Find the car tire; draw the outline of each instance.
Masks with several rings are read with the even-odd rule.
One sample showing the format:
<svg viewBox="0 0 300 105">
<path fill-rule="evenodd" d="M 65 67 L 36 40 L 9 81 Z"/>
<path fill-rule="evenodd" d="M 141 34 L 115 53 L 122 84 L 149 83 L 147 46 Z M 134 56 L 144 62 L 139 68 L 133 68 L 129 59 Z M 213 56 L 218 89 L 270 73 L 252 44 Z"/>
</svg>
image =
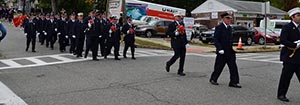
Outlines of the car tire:
<svg viewBox="0 0 300 105">
<path fill-rule="evenodd" d="M 265 39 L 262 37 L 261 36 L 258 40 L 258 44 L 260 45 L 264 45 L 265 43 Z"/>
<path fill-rule="evenodd" d="M 251 46 L 253 41 L 254 40 L 250 37 L 247 37 L 245 44 L 249 46 Z"/>
<path fill-rule="evenodd" d="M 153 36 L 153 32 L 149 30 L 147 32 L 146 30 L 145 37 L 150 38 Z"/>
<path fill-rule="evenodd" d="M 207 44 L 210 42 L 208 41 L 202 41 L 202 43 Z"/>
</svg>

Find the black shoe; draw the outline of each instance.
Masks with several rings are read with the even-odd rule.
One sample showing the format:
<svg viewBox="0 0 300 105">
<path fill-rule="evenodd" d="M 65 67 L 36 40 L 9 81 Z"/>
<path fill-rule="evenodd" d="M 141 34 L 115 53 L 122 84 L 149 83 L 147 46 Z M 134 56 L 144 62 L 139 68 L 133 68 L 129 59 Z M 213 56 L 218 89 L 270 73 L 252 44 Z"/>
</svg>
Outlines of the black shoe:
<svg viewBox="0 0 300 105">
<path fill-rule="evenodd" d="M 122 57 L 127 58 L 127 56 L 125 55 Z"/>
<path fill-rule="evenodd" d="M 176 73 L 180 76 L 185 76 L 187 74 L 180 72 L 182 73 Z"/>
<path fill-rule="evenodd" d="M 34 49 L 32 52 L 36 52 Z"/>
<path fill-rule="evenodd" d="M 116 58 L 114 59 L 116 60 L 120 60 L 122 59 Z"/>
<path fill-rule="evenodd" d="M 281 101 L 285 102 L 289 102 L 289 98 L 288 100 L 285 96 L 278 96 L 277 98 Z"/>
<path fill-rule="evenodd" d="M 170 71 L 170 67 L 167 63 L 165 67 L 165 68 L 168 73 Z"/>
<path fill-rule="evenodd" d="M 134 57 L 131 58 L 134 60 L 136 60 L 136 58 Z"/>
<path fill-rule="evenodd" d="M 237 88 L 241 88 L 243 87 L 239 84 L 229 84 L 229 87 Z"/>
<path fill-rule="evenodd" d="M 107 56 L 104 56 L 104 59 L 107 59 Z"/>
<path fill-rule="evenodd" d="M 28 48 L 26 48 L 25 50 L 27 53 L 28 49 Z"/>
<path fill-rule="evenodd" d="M 216 81 L 212 80 L 208 81 L 213 85 L 219 85 Z"/>
<path fill-rule="evenodd" d="M 87 55 L 85 55 L 84 58 L 87 58 Z"/>
</svg>

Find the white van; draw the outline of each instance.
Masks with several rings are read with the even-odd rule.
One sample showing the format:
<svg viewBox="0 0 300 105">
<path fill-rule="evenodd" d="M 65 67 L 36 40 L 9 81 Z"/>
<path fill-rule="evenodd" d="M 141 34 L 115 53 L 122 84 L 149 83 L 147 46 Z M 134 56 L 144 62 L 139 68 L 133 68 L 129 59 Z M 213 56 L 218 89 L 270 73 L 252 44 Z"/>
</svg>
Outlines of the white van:
<svg viewBox="0 0 300 105">
<path fill-rule="evenodd" d="M 291 20 L 281 20 L 276 19 L 272 20 L 268 20 L 268 24 L 267 28 L 275 32 L 275 33 L 280 35 L 282 27 L 287 24 L 291 22 Z M 263 27 L 264 29 L 264 24 L 265 24 L 263 19 L 260 23 L 260 27 Z"/>
</svg>

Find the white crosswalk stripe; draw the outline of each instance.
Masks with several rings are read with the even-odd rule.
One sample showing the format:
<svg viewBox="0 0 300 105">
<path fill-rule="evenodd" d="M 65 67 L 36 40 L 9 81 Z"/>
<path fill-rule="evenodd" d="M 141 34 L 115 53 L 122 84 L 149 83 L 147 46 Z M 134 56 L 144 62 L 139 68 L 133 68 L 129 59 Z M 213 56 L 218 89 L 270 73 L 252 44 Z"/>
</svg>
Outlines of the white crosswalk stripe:
<svg viewBox="0 0 300 105">
<path fill-rule="evenodd" d="M 57 64 L 68 63 L 83 61 L 91 60 L 91 58 L 90 57 L 86 58 L 77 58 L 73 55 L 69 54 L 57 54 L 53 55 L 46 55 L 42 56 L 24 57 L 20 58 L 4 59 L 0 60 L 0 70 L 6 69 L 23 68 L 29 67 L 44 66 Z M 173 52 L 164 50 L 155 50 L 141 49 L 137 49 L 135 53 L 135 57 L 142 57 L 161 56 L 169 56 L 173 55 Z M 129 50 L 127 53 L 128 57 L 131 57 L 131 54 Z M 112 55 L 111 55 L 107 57 L 110 59 L 115 57 Z M 99 59 L 103 59 L 103 57 L 99 57 Z M 120 52 L 121 54 L 124 52 Z"/>
</svg>

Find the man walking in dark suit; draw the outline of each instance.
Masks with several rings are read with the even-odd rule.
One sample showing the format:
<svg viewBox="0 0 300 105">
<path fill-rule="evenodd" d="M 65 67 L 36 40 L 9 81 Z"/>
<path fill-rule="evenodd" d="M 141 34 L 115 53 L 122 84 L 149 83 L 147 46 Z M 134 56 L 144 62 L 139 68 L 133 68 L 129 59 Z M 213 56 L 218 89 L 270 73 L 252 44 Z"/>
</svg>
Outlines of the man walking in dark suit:
<svg viewBox="0 0 300 105">
<path fill-rule="evenodd" d="M 83 22 L 83 13 L 78 13 L 77 20 L 75 25 L 76 35 L 76 53 L 77 57 L 82 57 L 83 48 L 85 39 L 85 35 L 84 30 L 85 32 L 85 26 Z"/>
<path fill-rule="evenodd" d="M 95 13 L 93 10 L 91 13 L 90 11 L 89 17 L 85 18 L 84 21 L 84 25 L 86 26 L 85 33 L 86 31 L 86 36 L 87 40 L 86 45 L 85 55 L 84 57 L 86 58 L 88 54 L 89 50 L 93 50 L 92 51 L 93 60 L 98 61 L 100 60 L 98 58 L 97 60 L 98 52 L 98 43 L 100 42 L 98 42 L 100 34 L 100 20 L 95 17 Z"/>
<path fill-rule="evenodd" d="M 217 81 L 224 68 L 225 65 L 227 64 L 229 68 L 230 74 L 230 78 L 229 87 L 240 88 L 241 88 L 241 85 L 239 83 L 239 77 L 238 70 L 236 62 L 236 57 L 235 52 L 232 47 L 232 42 L 233 44 L 232 37 L 232 29 L 230 25 L 232 21 L 232 17 L 230 14 L 226 13 L 225 13 L 221 15 L 223 22 L 216 26 L 213 39 L 215 44 L 216 50 L 216 54 L 217 54 L 213 72 L 210 79 L 210 83 L 214 85 L 218 85 Z"/>
<path fill-rule="evenodd" d="M 109 24 L 110 29 L 109 30 L 109 34 L 107 38 L 107 48 L 105 58 L 108 56 L 112 48 L 113 46 L 114 48 L 114 52 L 115 60 L 121 60 L 118 58 L 120 43 L 121 36 L 120 25 L 118 24 L 117 23 L 118 20 L 117 17 L 113 17 L 112 23 Z"/>
<path fill-rule="evenodd" d="M 101 56 L 105 56 L 106 55 L 107 39 L 109 33 L 110 23 L 106 16 L 105 12 L 104 14 L 101 15 L 100 24 L 101 22 L 100 26 L 101 24 L 100 29 L 100 33 L 101 33 L 99 41 L 100 47 Z"/>
<path fill-rule="evenodd" d="M 131 17 L 127 17 L 127 23 L 122 27 L 122 31 L 124 34 L 125 35 L 124 38 L 125 45 L 123 53 L 124 58 L 127 58 L 126 53 L 129 47 L 130 47 L 132 56 L 133 61 L 134 60 L 136 59 L 134 55 L 135 49 L 135 33 L 134 28 L 133 26 Z"/>
<path fill-rule="evenodd" d="M 41 13 L 40 16 L 40 17 L 37 22 L 38 30 L 37 28 L 39 35 L 39 42 L 42 44 L 40 45 L 44 45 L 44 44 L 46 37 L 46 21 L 45 14 Z"/>
<path fill-rule="evenodd" d="M 174 52 L 174 56 L 166 63 L 166 71 L 169 72 L 170 70 L 171 65 L 173 65 L 179 57 L 180 59 L 179 64 L 179 68 L 177 74 L 181 76 L 185 76 L 187 74 L 183 73 L 184 69 L 184 65 L 186 53 L 186 45 L 188 44 L 188 40 L 187 40 L 184 27 L 184 23 L 180 22 L 181 21 L 181 17 L 178 13 L 176 16 L 175 14 L 175 21 L 169 24 L 168 29 L 166 34 L 171 37 L 171 46 Z"/>
<path fill-rule="evenodd" d="M 300 49 L 299 51 L 300 45 L 300 26 L 299 28 L 300 22 L 300 8 L 298 7 L 295 8 L 290 10 L 288 13 L 292 21 L 288 24 L 284 25 L 281 32 L 280 39 L 281 42 L 284 46 L 281 51 L 280 56 L 280 60 L 283 61 L 283 65 L 282 72 L 280 78 L 277 96 L 278 99 L 285 102 L 289 102 L 289 100 L 286 96 L 290 83 L 292 76 L 293 78 L 294 72 L 297 76 L 299 81 L 300 81 Z"/>
<path fill-rule="evenodd" d="M 67 26 L 68 28 L 68 33 L 69 37 L 71 44 L 70 42 L 70 47 L 69 51 L 71 54 L 75 54 L 76 44 L 76 27 L 75 29 L 76 18 L 75 20 L 76 16 L 75 14 L 71 14 L 70 19 L 68 22 Z"/>
<path fill-rule="evenodd" d="M 67 25 L 68 21 L 66 17 L 66 14 L 64 13 L 60 15 L 62 16 L 61 17 L 58 21 L 58 28 L 59 34 L 58 32 L 59 42 L 59 47 L 61 48 L 59 48 L 61 52 L 65 52 L 66 51 L 66 47 L 69 41 L 68 40 L 69 37 L 68 36 Z"/>
<path fill-rule="evenodd" d="M 46 48 L 47 46 L 48 48 L 50 43 L 50 47 L 52 50 L 54 49 L 54 45 L 57 40 L 58 26 L 57 22 L 54 18 L 54 14 L 51 14 L 50 16 L 50 20 L 48 20 L 46 24 L 47 33 Z"/>
<path fill-rule="evenodd" d="M 37 26 L 36 21 L 32 20 L 34 19 L 34 15 L 30 15 L 32 16 L 29 16 L 28 20 L 24 25 L 24 32 L 27 39 L 26 43 L 27 47 L 26 45 L 26 50 L 27 52 L 31 43 L 32 46 L 32 52 L 36 52 L 35 49 L 36 40 L 36 36 L 38 32 L 37 31 Z"/>
</svg>

